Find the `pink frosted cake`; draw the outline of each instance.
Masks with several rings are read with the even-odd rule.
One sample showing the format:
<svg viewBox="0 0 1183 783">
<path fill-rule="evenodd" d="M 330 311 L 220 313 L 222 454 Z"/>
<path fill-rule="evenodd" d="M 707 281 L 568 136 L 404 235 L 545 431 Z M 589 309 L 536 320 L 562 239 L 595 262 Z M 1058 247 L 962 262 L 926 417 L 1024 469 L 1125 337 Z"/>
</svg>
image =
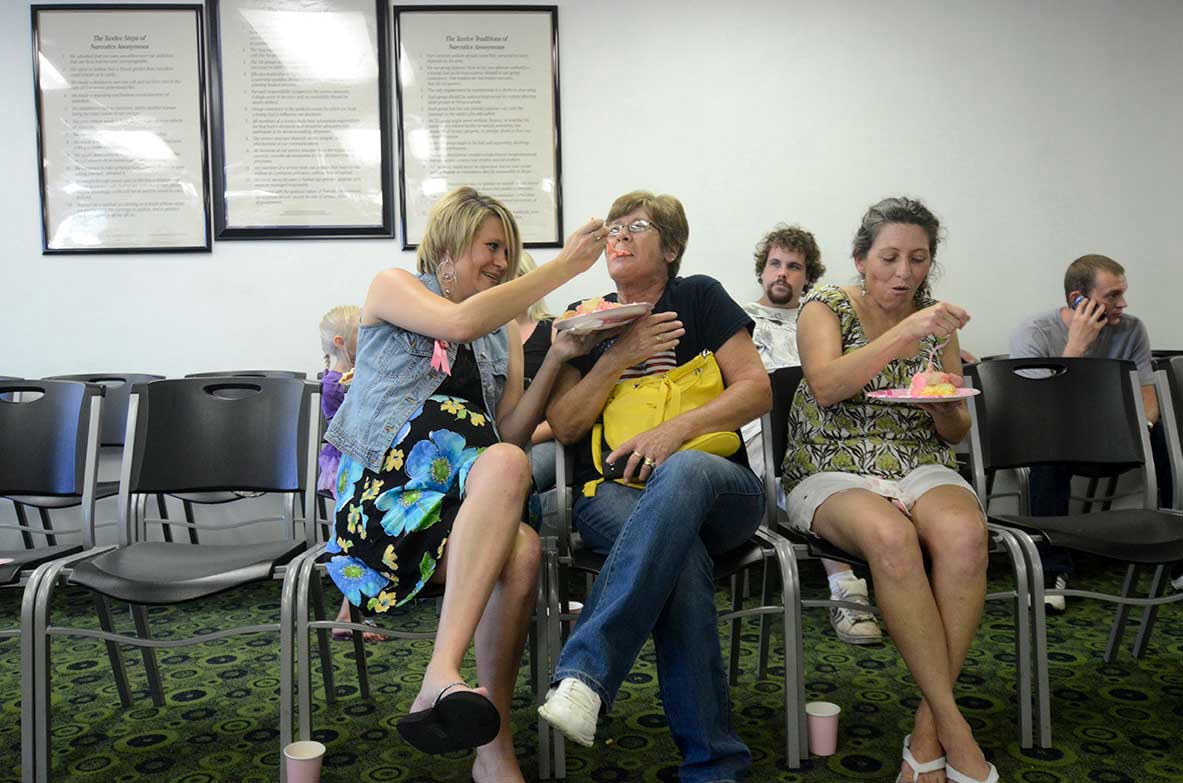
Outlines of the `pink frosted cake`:
<svg viewBox="0 0 1183 783">
<path fill-rule="evenodd" d="M 936 371 L 925 371 L 916 374 L 911 381 L 909 389 L 909 396 L 916 397 L 949 397 L 957 394 L 957 390 L 961 385 L 962 378 L 958 375 Z"/>
</svg>

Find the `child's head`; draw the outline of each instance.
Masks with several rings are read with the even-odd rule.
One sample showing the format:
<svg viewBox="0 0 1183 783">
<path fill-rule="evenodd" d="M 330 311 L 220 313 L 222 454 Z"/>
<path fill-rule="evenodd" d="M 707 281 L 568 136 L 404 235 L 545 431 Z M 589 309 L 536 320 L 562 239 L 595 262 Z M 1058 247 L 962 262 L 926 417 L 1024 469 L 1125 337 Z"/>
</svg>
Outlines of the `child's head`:
<svg viewBox="0 0 1183 783">
<path fill-rule="evenodd" d="M 545 298 L 541 298 L 534 303 L 528 310 L 528 318 L 532 321 L 538 321 L 553 317 L 548 308 Z M 517 274 L 518 278 L 537 269 L 536 263 L 530 254 L 523 249 L 520 253 L 520 259 Z"/>
<path fill-rule="evenodd" d="M 360 318 L 360 308 L 353 305 L 341 305 L 331 309 L 322 318 L 319 325 L 322 349 L 326 370 L 341 365 L 346 369 L 353 368 L 357 347 L 357 334 Z"/>
</svg>

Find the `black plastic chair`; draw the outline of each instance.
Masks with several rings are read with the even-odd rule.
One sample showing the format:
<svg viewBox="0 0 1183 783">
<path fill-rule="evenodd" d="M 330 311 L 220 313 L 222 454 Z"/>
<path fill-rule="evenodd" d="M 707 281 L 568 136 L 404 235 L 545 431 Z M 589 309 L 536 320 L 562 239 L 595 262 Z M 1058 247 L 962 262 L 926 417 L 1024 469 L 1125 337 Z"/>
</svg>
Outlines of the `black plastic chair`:
<svg viewBox="0 0 1183 783">
<path fill-rule="evenodd" d="M 1163 566 L 1183 558 L 1183 512 L 1158 509 L 1153 463 L 1137 373 L 1130 363 L 1115 360 L 1050 358 L 1009 360 L 979 364 L 974 373 L 982 392 L 972 407 L 971 449 L 975 456 L 975 486 L 982 489 L 985 472 L 1019 466 L 1061 463 L 1084 469 L 1126 470 L 1143 467 L 1142 506 L 1055 517 L 989 514 L 990 521 L 1011 529 L 1023 547 L 1031 577 L 1038 714 L 1042 746 L 1051 742 L 1050 707 L 1044 593 L 1100 599 L 1116 603 L 1127 613 L 1129 606 L 1149 607 L 1183 599 L 1183 594 L 1145 598 L 1132 597 L 1139 568 Z M 1128 566 L 1121 595 L 1074 589 L 1045 591 L 1037 540 Z M 1173 405 L 1159 406 L 1177 456 L 1178 442 Z M 1114 656 L 1125 616 L 1120 613 L 1105 658 Z M 1156 387 L 1161 400 L 1171 399 L 1165 374 L 1156 372 Z M 1178 463 L 1172 466 L 1177 483 L 1181 472 Z"/>
<path fill-rule="evenodd" d="M 126 433 L 126 424 L 128 405 L 134 384 L 151 382 L 166 377 L 161 375 L 138 373 L 90 373 L 49 376 L 47 380 L 69 380 L 100 385 L 105 388 L 103 425 L 100 435 L 100 446 L 106 448 L 122 448 Z M 163 519 L 169 519 L 163 495 L 157 495 L 158 511 Z M 164 540 L 172 541 L 172 525 L 163 525 Z M 43 526 L 49 529 L 50 523 L 47 511 L 43 509 L 41 513 Z M 191 543 L 196 543 L 195 530 L 190 528 Z M 117 488 L 117 481 L 104 484 Z"/>
<path fill-rule="evenodd" d="M 19 502 L 30 497 L 70 498 L 82 508 L 81 542 L 72 544 L 27 545 L 24 550 L 0 551 L 0 588 L 26 590 L 26 599 L 37 590 L 41 565 L 90 554 L 93 544 L 99 433 L 102 420 L 103 387 L 72 382 L 0 380 L 0 494 Z M 0 629 L 0 639 L 21 637 L 22 683 L 28 684 L 39 676 L 31 652 L 31 638 L 21 629 Z M 130 694 L 123 662 L 117 645 L 109 641 L 106 646 L 119 696 L 124 706 L 130 705 Z M 22 718 L 22 762 L 28 776 L 33 768 L 33 712 Z M 96 609 L 103 629 L 112 627 L 110 609 L 104 597 L 96 596 Z M 20 530 L 27 543 L 34 536 L 49 537 L 45 532 L 29 528 Z"/>
<path fill-rule="evenodd" d="M 1028 617 L 1029 571 L 1018 543 L 1008 531 L 990 527 L 991 553 L 1003 553 L 1009 558 L 1015 580 L 1015 590 L 987 594 L 987 600 L 1011 600 L 1015 612 L 1016 690 L 1018 706 L 1017 729 L 1020 746 L 1029 749 L 1035 741 L 1033 732 L 1030 624 Z M 767 472 L 768 495 L 775 504 L 775 483 L 779 482 L 788 442 L 788 417 L 797 388 L 804 378 L 803 369 L 797 366 L 778 369 L 769 374 L 774 398 L 769 422 L 764 423 L 765 462 L 774 468 Z M 868 573 L 869 567 L 865 561 L 816 536 L 803 536 L 788 525 L 784 510 L 774 507 L 769 510 L 770 518 L 778 520 L 778 531 L 792 543 L 792 552 L 797 560 L 829 559 L 850 564 Z M 830 599 L 800 600 L 800 587 L 793 591 L 799 601 L 795 608 L 799 625 L 801 608 L 820 608 L 845 607 L 865 611 L 868 607 Z M 801 647 L 797 652 L 796 686 L 800 694 L 801 715 L 797 718 L 804 726 L 804 653 Z M 767 657 L 768 637 L 762 632 L 760 642 L 761 666 Z M 978 495 L 984 507 L 990 496 L 984 484 Z M 800 632 L 796 644 L 803 645 Z M 791 641 L 786 632 L 786 646 Z"/>
<path fill-rule="evenodd" d="M 129 438 L 122 461 L 119 499 L 122 522 L 122 546 L 66 563 L 59 561 L 40 567 L 34 576 L 38 586 L 33 601 L 25 601 L 21 633 L 31 641 L 34 670 L 42 674 L 27 686 L 23 699 L 33 722 L 35 780 L 49 779 L 49 636 L 87 636 L 144 647 L 146 672 L 155 704 L 163 705 L 159 673 L 152 650 L 201 643 L 237 634 L 280 631 L 280 691 L 292 687 L 291 634 L 294 579 L 288 577 L 313 537 L 314 526 L 294 517 L 294 495 L 303 492 L 311 502 L 314 486 L 317 426 L 313 412 L 320 401 L 317 386 L 295 379 L 212 379 L 162 380 L 134 387 L 128 415 Z M 242 490 L 282 494 L 286 502 L 283 517 L 242 523 L 281 525 L 273 539 L 246 545 L 201 545 L 146 541 L 146 496 L 163 492 L 214 492 Z M 152 640 L 145 606 L 182 604 L 252 584 L 284 578 L 280 615 L 276 623 L 227 629 L 187 639 Z M 48 624 L 52 592 L 64 584 L 131 603 L 138 635 L 132 636 Z M 281 735 L 290 736 L 290 719 L 281 718 Z M 303 535 L 296 535 L 296 523 L 304 524 Z"/>
<path fill-rule="evenodd" d="M 8 382 L 21 380 L 21 378 L 16 376 L 12 376 L 0 375 L 0 382 Z M 0 401 L 8 401 L 12 399 L 12 393 L 4 393 L 0 395 Z"/>
<path fill-rule="evenodd" d="M 789 769 L 799 768 L 808 743 L 805 722 L 793 720 L 804 715 L 804 689 L 792 687 L 792 673 L 800 667 L 791 656 L 801 647 L 792 640 L 800 637 L 799 615 L 794 615 L 795 597 L 792 592 L 798 584 L 794 561 L 789 542 L 772 529 L 773 517 L 768 516 L 769 505 L 766 497 L 765 514 L 757 531 L 748 542 L 734 550 L 714 557 L 714 578 L 717 583 L 729 584 L 732 598 L 731 610 L 719 614 L 718 621 L 731 623 L 731 640 L 729 660 L 729 684 L 737 685 L 741 622 L 745 616 L 760 617 L 762 636 L 766 617 L 779 615 L 783 618 L 786 641 L 786 658 L 784 687 L 786 714 L 786 756 Z M 557 528 L 557 568 L 547 583 L 548 647 L 556 657 L 561 646 L 561 624 L 575 617 L 562 611 L 567 601 L 565 586 L 569 574 L 581 574 L 591 582 L 603 567 L 607 557 L 582 546 L 581 536 L 573 529 L 574 462 L 566 446 L 556 450 Z M 761 606 L 743 608 L 744 584 L 739 577 L 749 575 L 755 568 L 762 568 L 763 587 Z M 556 729 L 549 741 L 553 747 L 556 778 L 566 778 L 565 739 Z M 779 605 L 772 602 L 772 577 L 778 573 L 781 578 Z M 757 676 L 763 680 L 767 675 L 767 656 L 763 656 Z M 766 413 L 762 420 L 764 432 L 768 432 L 769 419 Z M 770 503 L 776 507 L 774 494 Z"/>
<path fill-rule="evenodd" d="M 225 377 L 248 378 L 270 378 L 307 379 L 307 373 L 302 371 L 278 370 L 227 370 L 186 374 L 184 378 L 204 378 Z"/>
</svg>

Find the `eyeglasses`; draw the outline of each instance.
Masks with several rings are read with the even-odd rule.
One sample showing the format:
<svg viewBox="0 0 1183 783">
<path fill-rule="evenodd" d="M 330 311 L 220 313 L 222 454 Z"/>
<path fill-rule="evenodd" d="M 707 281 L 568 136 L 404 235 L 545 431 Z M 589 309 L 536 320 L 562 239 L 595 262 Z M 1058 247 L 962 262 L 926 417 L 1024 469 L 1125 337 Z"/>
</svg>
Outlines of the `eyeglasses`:
<svg viewBox="0 0 1183 783">
<path fill-rule="evenodd" d="M 645 219 L 638 219 L 626 224 L 617 223 L 608 227 L 606 235 L 614 237 L 619 236 L 624 229 L 631 235 L 642 233 L 656 227 L 653 223 Z"/>
</svg>

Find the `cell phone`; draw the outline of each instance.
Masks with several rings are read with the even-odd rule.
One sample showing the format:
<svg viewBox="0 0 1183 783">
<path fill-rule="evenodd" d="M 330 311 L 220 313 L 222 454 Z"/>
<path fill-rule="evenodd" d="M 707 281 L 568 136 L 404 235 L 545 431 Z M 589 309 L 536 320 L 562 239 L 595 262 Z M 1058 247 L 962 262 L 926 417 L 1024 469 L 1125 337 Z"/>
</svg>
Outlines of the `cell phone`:
<svg viewBox="0 0 1183 783">
<path fill-rule="evenodd" d="M 1073 309 L 1079 307 L 1082 302 L 1087 301 L 1087 297 L 1079 293 L 1074 296 L 1072 300 L 1071 305 Z"/>
<path fill-rule="evenodd" d="M 605 461 L 603 463 L 603 474 L 606 479 L 619 479 L 623 477 L 628 461 L 627 459 L 621 459 L 614 463 Z"/>
</svg>

